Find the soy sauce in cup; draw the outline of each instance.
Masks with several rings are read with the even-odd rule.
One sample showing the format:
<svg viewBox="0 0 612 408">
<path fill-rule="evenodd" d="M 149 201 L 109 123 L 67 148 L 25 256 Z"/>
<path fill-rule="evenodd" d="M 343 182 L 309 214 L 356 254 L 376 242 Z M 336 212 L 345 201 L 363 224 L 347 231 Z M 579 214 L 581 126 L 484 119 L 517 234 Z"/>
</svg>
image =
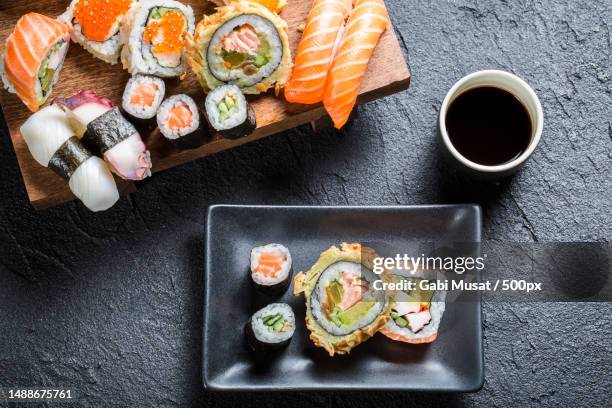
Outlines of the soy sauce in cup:
<svg viewBox="0 0 612 408">
<path fill-rule="evenodd" d="M 445 126 L 451 143 L 462 156 L 475 163 L 486 166 L 497 166 L 512 162 L 518 158 L 527 150 L 530 145 L 533 131 L 531 118 L 527 109 L 515 95 L 503 89 L 493 86 L 478 86 L 464 91 L 456 97 L 449 105 L 445 120 Z"/>
</svg>

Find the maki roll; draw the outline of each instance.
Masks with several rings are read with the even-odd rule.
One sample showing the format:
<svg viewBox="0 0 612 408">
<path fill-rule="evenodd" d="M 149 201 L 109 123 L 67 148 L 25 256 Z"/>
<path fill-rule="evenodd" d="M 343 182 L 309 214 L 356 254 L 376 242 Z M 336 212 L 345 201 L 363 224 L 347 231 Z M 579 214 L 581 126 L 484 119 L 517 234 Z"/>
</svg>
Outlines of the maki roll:
<svg viewBox="0 0 612 408">
<path fill-rule="evenodd" d="M 303 293 L 306 299 L 306 326 L 311 331 L 310 338 L 316 346 L 324 348 L 332 356 L 336 354 L 347 354 L 355 347 L 375 334 L 389 319 L 391 303 L 390 298 L 385 291 L 374 289 L 374 281 L 382 279 L 386 281 L 390 279 L 387 271 L 378 276 L 372 272 L 374 260 L 378 256 L 372 249 L 363 247 L 359 244 L 351 244 L 343 243 L 340 249 L 334 246 L 323 252 L 318 260 L 307 273 L 300 272 L 294 279 L 294 294 L 298 295 Z"/>
<path fill-rule="evenodd" d="M 397 291 L 394 297 L 390 314 L 391 318 L 379 332 L 394 340 L 413 344 L 430 343 L 437 339 L 438 328 L 445 310 L 445 302 L 446 292 L 439 290 L 426 290 L 427 285 L 424 271 L 417 271 L 415 274 L 403 270 L 391 272 L 395 281 L 410 280 L 414 281 L 415 290 L 409 291 Z"/>
<path fill-rule="evenodd" d="M 180 149 L 187 149 L 196 148 L 204 144 L 207 138 L 207 129 L 200 126 L 200 115 L 197 107 L 193 99 L 186 95 L 182 94 L 173 96 L 164 101 L 157 113 L 157 122 L 162 135 L 176 147 Z"/>
<path fill-rule="evenodd" d="M 280 244 L 272 244 L 253 248 L 251 252 L 250 263 L 251 278 L 258 289 L 265 293 L 276 294 L 284 292 L 288 286 L 292 270 L 292 259 L 288 248 Z"/>
<path fill-rule="evenodd" d="M 209 92 L 206 98 L 205 105 L 208 120 L 212 127 L 223 137 L 233 139 L 251 134 L 257 128 L 256 117 L 254 109 L 249 105 L 240 89 L 235 85 L 223 85 Z"/>
<path fill-rule="evenodd" d="M 144 75 L 134 75 L 128 82 L 125 88 L 122 100 L 122 107 L 129 115 L 139 120 L 147 120 L 155 117 L 158 109 L 164 98 L 165 92 L 165 84 L 163 80 L 156 77 Z"/>
<path fill-rule="evenodd" d="M 31 116 L 20 128 L 20 132 L 35 160 L 43 166 L 49 168 L 68 181 L 69 187 L 75 196 L 80 199 L 87 208 L 94 212 L 106 210 L 115 204 L 119 197 L 118 191 L 113 177 L 105 163 L 99 158 L 93 155 L 80 141 L 75 135 L 70 126 L 67 115 L 58 106 L 52 105 L 44 108 Z"/>
<path fill-rule="evenodd" d="M 288 81 L 292 69 L 291 54 L 287 33 L 287 24 L 283 19 L 260 4 L 248 1 L 237 1 L 216 9 L 216 13 L 210 16 L 205 16 L 197 26 L 195 36 L 190 42 L 188 54 L 190 64 L 200 83 L 206 92 L 228 83 L 233 83 L 239 86 L 245 94 L 259 94 L 274 86 L 277 91 Z"/>
<path fill-rule="evenodd" d="M 73 126 L 77 132 L 77 136 L 82 138 L 83 142 L 94 151 L 102 155 L 115 173 L 124 179 L 133 180 L 141 180 L 151 175 L 151 167 L 150 154 L 135 127 L 123 117 L 119 109 L 108 99 L 101 97 L 90 91 L 83 90 L 68 98 L 56 98 L 55 103 L 67 112 Z"/>
<path fill-rule="evenodd" d="M 32 112 L 36 112 L 47 100 L 52 91 L 53 87 L 59 79 L 70 41 L 70 27 L 52 18 L 36 13 L 28 13 L 19 19 L 14 29 L 7 39 L 4 53 L 0 61 L 0 71 L 5 88 L 11 93 L 15 93 Z"/>
<path fill-rule="evenodd" d="M 127 22 L 122 27 L 123 36 L 127 42 L 121 53 L 121 58 L 124 68 L 133 74 L 141 73 L 164 77 L 173 77 L 180 76 L 185 73 L 187 65 L 184 55 L 186 36 L 193 34 L 195 22 L 192 8 L 177 1 L 169 0 L 142 0 L 131 5 L 127 15 Z"/>
<path fill-rule="evenodd" d="M 120 33 L 120 26 L 133 0 L 72 0 L 66 12 L 58 18 L 72 25 L 71 37 L 73 41 L 82 45 L 84 49 L 103 61 L 112 64 L 117 64 L 123 42 Z"/>
<path fill-rule="evenodd" d="M 267 351 L 280 349 L 288 345 L 295 331 L 295 317 L 293 311 L 289 305 L 282 303 L 275 303 L 266 306 L 258 311 L 250 318 L 245 327 L 245 334 L 248 346 L 254 351 Z"/>
</svg>

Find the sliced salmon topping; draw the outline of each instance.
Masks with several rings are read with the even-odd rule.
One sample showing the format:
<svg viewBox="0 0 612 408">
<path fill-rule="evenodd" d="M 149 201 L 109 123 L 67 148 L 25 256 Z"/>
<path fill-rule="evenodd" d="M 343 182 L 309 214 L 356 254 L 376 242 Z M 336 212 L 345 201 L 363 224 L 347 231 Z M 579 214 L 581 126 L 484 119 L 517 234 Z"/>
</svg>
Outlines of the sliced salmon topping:
<svg viewBox="0 0 612 408">
<path fill-rule="evenodd" d="M 226 51 L 244 53 L 253 55 L 257 53 L 260 45 L 260 40 L 254 28 L 248 24 L 243 24 L 238 30 L 234 30 L 221 39 L 222 48 Z"/>
<path fill-rule="evenodd" d="M 294 69 L 290 80 L 285 87 L 285 97 L 287 101 L 295 103 L 312 104 L 322 101 L 329 70 L 332 64 L 334 55 L 338 42 L 341 37 L 343 27 L 351 11 L 352 0 L 315 0 L 307 18 L 306 24 L 296 53 Z"/>
<path fill-rule="evenodd" d="M 362 284 L 360 279 L 355 275 L 351 273 L 346 272 L 342 272 L 342 276 L 339 280 L 343 288 L 343 294 L 341 302 L 339 306 L 341 310 L 346 310 L 353 306 L 361 300 L 363 296 L 363 291 L 367 289 L 366 285 Z"/>
<path fill-rule="evenodd" d="M 387 11 L 383 0 L 357 0 L 355 6 L 347 24 L 343 38 L 334 60 L 328 76 L 323 102 L 326 109 L 333 121 L 336 128 L 341 128 L 346 123 L 355 104 L 368 63 L 379 39 L 390 23 Z"/>
</svg>

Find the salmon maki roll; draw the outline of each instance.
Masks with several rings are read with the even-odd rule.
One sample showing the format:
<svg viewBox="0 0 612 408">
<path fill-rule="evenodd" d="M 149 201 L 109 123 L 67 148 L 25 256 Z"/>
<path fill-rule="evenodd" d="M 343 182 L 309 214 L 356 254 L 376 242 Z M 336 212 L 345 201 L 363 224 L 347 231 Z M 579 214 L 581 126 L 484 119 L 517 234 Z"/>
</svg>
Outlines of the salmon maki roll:
<svg viewBox="0 0 612 408">
<path fill-rule="evenodd" d="M 332 64 L 334 53 L 341 38 L 344 26 L 352 8 L 352 0 L 315 0 L 308 16 L 303 34 L 299 43 L 295 59 L 295 66 L 290 81 L 286 84 L 284 92 L 286 101 L 294 103 L 311 104 L 322 102 L 329 70 Z"/>
<path fill-rule="evenodd" d="M 326 109 L 333 121 L 335 127 L 339 129 L 345 125 L 356 102 L 360 87 L 370 59 L 374 49 L 384 31 L 388 28 L 390 23 L 387 11 L 383 0 L 357 0 L 355 6 L 347 24 L 345 32 L 339 49 L 335 56 L 334 61 L 329 73 L 323 102 Z"/>
<path fill-rule="evenodd" d="M 291 254 L 288 248 L 280 244 L 274 243 L 258 247 L 252 248 L 250 259 L 250 267 L 251 277 L 255 285 L 262 293 L 273 294 L 279 294 L 284 292 L 288 287 L 292 273 L 292 261 Z"/>
<path fill-rule="evenodd" d="M 47 100 L 60 76 L 60 74 L 69 45 L 70 35 L 70 30 L 69 26 L 49 17 L 36 13 L 28 13 L 19 19 L 13 31 L 7 39 L 5 50 L 1 63 L 2 69 L 2 79 L 7 90 L 17 95 L 32 112 L 36 112 Z"/>
<path fill-rule="evenodd" d="M 208 128 L 200 125 L 200 114 L 197 106 L 194 100 L 186 94 L 180 94 L 171 97 L 164 101 L 158 110 L 157 117 L 157 123 L 161 133 L 169 142 L 179 149 L 191 149 L 196 148 L 204 144 L 208 138 Z"/>
<path fill-rule="evenodd" d="M 134 75 L 128 82 L 124 91 L 122 102 L 123 109 L 133 118 L 137 121 L 143 121 L 151 119 L 155 117 L 160 106 L 163 101 L 165 94 L 165 84 L 163 80 L 154 76 L 140 75 Z"/>
</svg>

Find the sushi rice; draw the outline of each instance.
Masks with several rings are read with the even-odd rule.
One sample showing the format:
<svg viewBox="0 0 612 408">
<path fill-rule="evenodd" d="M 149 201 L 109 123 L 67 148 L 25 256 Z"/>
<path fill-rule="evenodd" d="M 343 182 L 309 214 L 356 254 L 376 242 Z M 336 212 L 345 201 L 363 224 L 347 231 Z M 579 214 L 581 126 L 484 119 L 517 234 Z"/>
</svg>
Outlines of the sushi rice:
<svg viewBox="0 0 612 408">
<path fill-rule="evenodd" d="M 126 42 L 121 54 L 121 58 L 124 68 L 133 74 L 141 73 L 164 77 L 176 77 L 185 73 L 187 66 L 186 58 L 184 56 L 184 45 L 180 45 L 185 39 L 186 34 L 192 35 L 195 27 L 195 22 L 192 8 L 174 0 L 142 0 L 131 5 L 127 15 L 127 22 L 122 27 L 122 35 Z M 184 32 L 178 34 L 178 38 L 163 38 L 160 43 L 154 44 L 150 41 L 158 41 L 161 34 L 175 33 L 173 26 L 170 30 L 160 30 L 163 24 L 175 24 L 177 16 L 182 20 Z M 164 52 L 168 47 L 173 51 L 169 53 Z M 154 50 L 159 47 L 159 52 Z"/>
</svg>

